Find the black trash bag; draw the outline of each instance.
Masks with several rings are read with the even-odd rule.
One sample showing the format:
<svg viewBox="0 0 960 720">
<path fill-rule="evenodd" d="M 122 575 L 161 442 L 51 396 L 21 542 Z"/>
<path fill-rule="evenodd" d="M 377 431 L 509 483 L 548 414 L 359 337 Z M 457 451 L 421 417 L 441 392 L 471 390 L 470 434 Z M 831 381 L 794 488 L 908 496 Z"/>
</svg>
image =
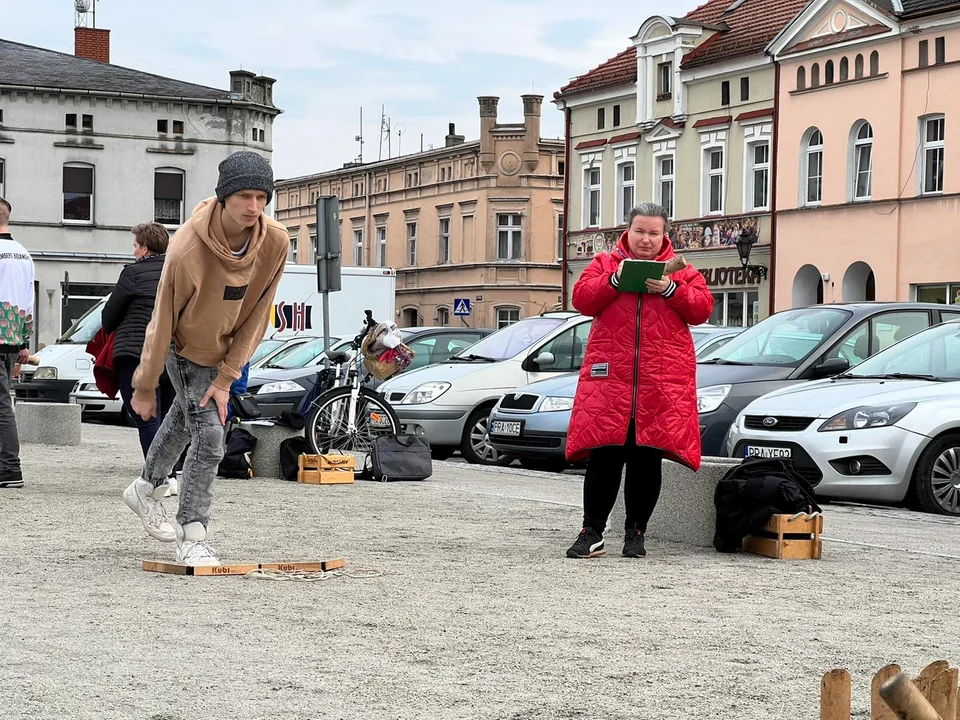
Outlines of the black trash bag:
<svg viewBox="0 0 960 720">
<path fill-rule="evenodd" d="M 304 436 L 296 436 L 283 440 L 280 444 L 279 460 L 280 466 L 280 475 L 284 480 L 293 481 L 298 480 L 299 468 L 299 457 L 303 454 L 310 454 L 311 450 L 308 442 Z"/>
<path fill-rule="evenodd" d="M 258 440 L 249 432 L 240 427 L 235 427 L 228 432 L 225 452 L 218 469 L 218 476 L 225 478 L 248 479 L 253 477 L 253 473 L 250 460 Z"/>
</svg>

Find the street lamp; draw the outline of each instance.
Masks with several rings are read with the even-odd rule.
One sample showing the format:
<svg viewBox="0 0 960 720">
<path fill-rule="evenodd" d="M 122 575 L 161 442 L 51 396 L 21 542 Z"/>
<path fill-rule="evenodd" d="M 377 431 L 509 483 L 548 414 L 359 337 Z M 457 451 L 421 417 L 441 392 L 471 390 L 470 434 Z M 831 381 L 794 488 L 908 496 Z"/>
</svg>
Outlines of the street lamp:
<svg viewBox="0 0 960 720">
<path fill-rule="evenodd" d="M 755 274 L 762 279 L 767 276 L 768 270 L 766 266 L 762 265 L 753 265 L 749 264 L 752 247 L 758 242 L 758 238 L 754 230 L 748 227 L 743 229 L 735 242 L 741 263 L 744 269 Z"/>
</svg>

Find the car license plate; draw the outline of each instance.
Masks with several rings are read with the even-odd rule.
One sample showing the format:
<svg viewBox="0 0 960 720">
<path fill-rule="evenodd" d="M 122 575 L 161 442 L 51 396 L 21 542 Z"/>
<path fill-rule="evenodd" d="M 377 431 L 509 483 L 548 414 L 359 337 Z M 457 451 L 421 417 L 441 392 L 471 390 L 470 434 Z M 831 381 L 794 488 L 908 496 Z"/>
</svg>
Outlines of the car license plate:
<svg viewBox="0 0 960 720">
<path fill-rule="evenodd" d="M 375 428 L 387 428 L 391 427 L 391 418 L 385 413 L 377 411 L 371 411 L 369 415 L 370 424 Z"/>
<path fill-rule="evenodd" d="M 792 448 L 776 447 L 748 446 L 745 449 L 745 457 L 749 458 L 788 459 L 792 458 Z"/>
<path fill-rule="evenodd" d="M 490 434 L 496 435 L 517 436 L 521 434 L 521 421 L 504 421 L 496 420 L 491 423 L 490 428 Z"/>
</svg>

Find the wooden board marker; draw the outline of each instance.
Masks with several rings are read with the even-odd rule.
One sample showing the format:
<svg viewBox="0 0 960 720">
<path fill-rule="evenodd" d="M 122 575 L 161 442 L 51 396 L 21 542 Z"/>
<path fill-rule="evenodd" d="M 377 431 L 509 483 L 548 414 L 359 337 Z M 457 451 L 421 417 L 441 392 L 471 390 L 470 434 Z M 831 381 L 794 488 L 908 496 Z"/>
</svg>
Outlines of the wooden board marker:
<svg viewBox="0 0 960 720">
<path fill-rule="evenodd" d="M 240 564 L 212 566 L 192 566 L 174 563 L 146 560 L 142 561 L 142 569 L 151 572 L 190 576 L 230 576 L 245 575 L 256 570 L 276 570 L 288 572 L 326 572 L 344 568 L 346 564 L 344 559 L 338 558 L 324 561 L 306 562 L 287 562 Z"/>
</svg>

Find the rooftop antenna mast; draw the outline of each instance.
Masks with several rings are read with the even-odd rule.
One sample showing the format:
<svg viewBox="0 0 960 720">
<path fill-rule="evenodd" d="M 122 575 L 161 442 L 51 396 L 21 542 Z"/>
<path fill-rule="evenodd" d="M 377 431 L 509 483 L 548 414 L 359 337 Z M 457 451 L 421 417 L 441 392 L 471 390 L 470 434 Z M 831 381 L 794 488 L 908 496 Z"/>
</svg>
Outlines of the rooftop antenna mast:
<svg viewBox="0 0 960 720">
<path fill-rule="evenodd" d="M 384 139 L 386 138 L 388 145 L 388 158 L 390 157 L 391 127 L 391 120 L 385 114 L 384 106 L 382 104 L 381 109 L 381 120 L 379 138 L 379 142 L 378 161 L 382 160 L 382 154 Z"/>
<path fill-rule="evenodd" d="M 97 0 L 74 0 L 76 14 L 75 27 L 88 27 L 88 22 L 92 19 L 92 27 L 96 29 L 96 4 Z"/>
<path fill-rule="evenodd" d="M 401 146 L 402 148 L 402 134 L 406 131 L 406 127 L 403 123 L 399 123 L 396 130 L 398 137 L 398 157 L 402 155 Z"/>
<path fill-rule="evenodd" d="M 359 151 L 358 162 L 363 163 L 363 147 L 364 143 L 363 134 L 363 118 L 362 105 L 360 108 L 360 130 L 359 134 L 355 136 L 355 141 L 357 141 L 359 145 Z"/>
</svg>

